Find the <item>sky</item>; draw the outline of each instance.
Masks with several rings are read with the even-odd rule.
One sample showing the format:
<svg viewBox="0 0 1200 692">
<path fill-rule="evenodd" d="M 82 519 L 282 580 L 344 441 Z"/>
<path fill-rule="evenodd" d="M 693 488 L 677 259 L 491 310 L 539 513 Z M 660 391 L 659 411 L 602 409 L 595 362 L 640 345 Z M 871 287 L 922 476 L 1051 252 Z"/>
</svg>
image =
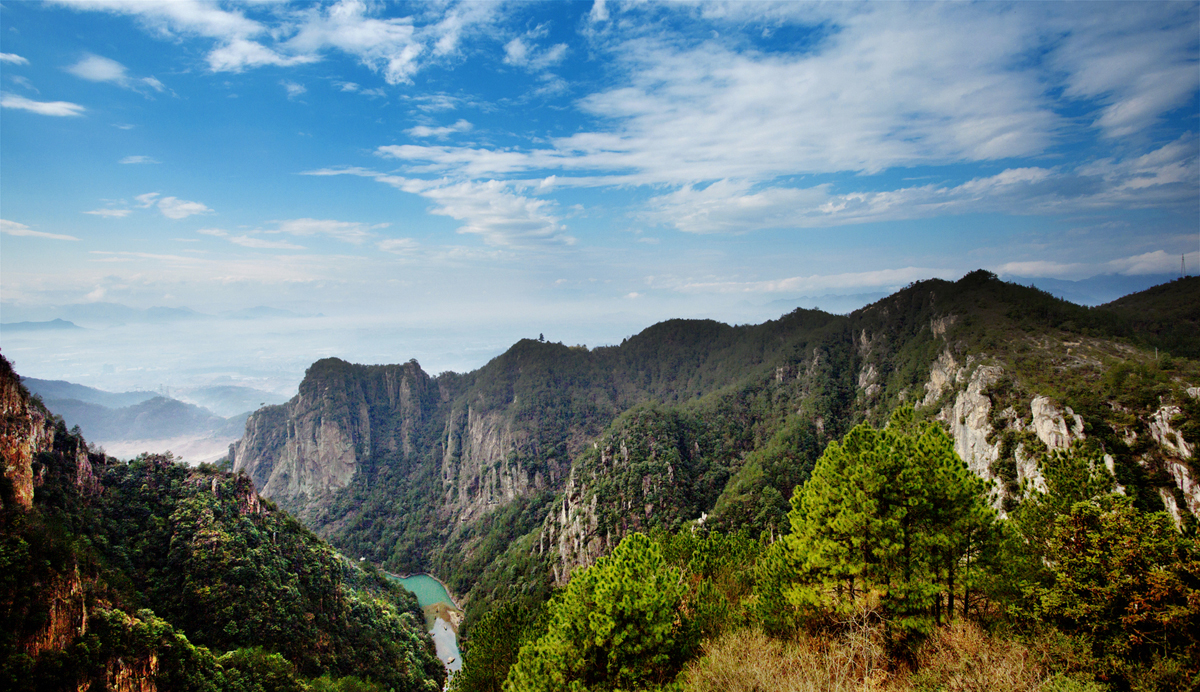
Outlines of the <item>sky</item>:
<svg viewBox="0 0 1200 692">
<path fill-rule="evenodd" d="M 22 374 L 115 389 L 233 382 L 292 392 L 308 364 L 327 355 L 364 363 L 418 360 L 428 372 L 476 369 L 520 337 L 610 345 L 660 320 L 681 316 L 755 324 L 801 305 L 846 312 L 915 281 L 985 268 L 1005 278 L 1080 280 L 1097 275 L 1160 278 L 1200 269 L 1200 5 L 1194 2 L 1081 3 L 431 2 L 414 3 L 154 0 L 4 1 L 0 6 L 0 321 L 68 319 L 85 329 L 51 333 L 0 329 L 0 348 Z M 196 312 L 191 318 L 164 319 L 155 306 Z"/>
</svg>

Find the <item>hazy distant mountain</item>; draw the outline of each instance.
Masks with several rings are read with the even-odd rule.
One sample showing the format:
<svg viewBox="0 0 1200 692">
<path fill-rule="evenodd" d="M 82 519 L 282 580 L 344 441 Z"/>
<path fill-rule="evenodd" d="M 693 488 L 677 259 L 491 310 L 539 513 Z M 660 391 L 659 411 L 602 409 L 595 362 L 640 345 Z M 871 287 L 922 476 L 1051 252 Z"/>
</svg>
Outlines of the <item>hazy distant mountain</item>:
<svg viewBox="0 0 1200 692">
<path fill-rule="evenodd" d="M 1093 306 L 1105 304 L 1127 295 L 1145 290 L 1158 285 L 1167 283 L 1179 278 L 1179 274 L 1155 274 L 1131 276 L 1114 274 L 1094 276 L 1076 281 L 1050 278 L 1034 278 L 1011 276 L 1004 279 L 1017 284 L 1036 287 L 1058 297 L 1080 305 Z"/>
<path fill-rule="evenodd" d="M 46 331 L 70 329 L 82 329 L 79 326 L 71 322 L 60 319 L 55 319 L 48 321 L 34 322 L 30 321 L 20 322 L 0 323 L 0 332 L 9 331 Z"/>
<path fill-rule="evenodd" d="M 227 420 L 202 407 L 158 396 L 134 405 L 116 409 L 74 399 L 42 399 L 47 407 L 54 413 L 63 417 L 69 427 L 79 425 L 86 437 L 95 441 L 167 438 L 208 433 L 226 428 Z"/>
<path fill-rule="evenodd" d="M 846 314 L 886 297 L 889 293 L 883 292 L 839 295 L 835 294 L 827 294 L 820 296 L 803 296 L 795 298 L 773 300 L 766 305 L 774 308 L 789 311 L 796 308 L 821 310 L 833 314 Z"/>
<path fill-rule="evenodd" d="M 206 408 L 221 416 L 228 417 L 253 411 L 264 405 L 273 405 L 283 403 L 288 398 L 277 394 L 249 387 L 230 385 L 219 385 L 179 391 L 175 394 L 180 399 Z"/>
<path fill-rule="evenodd" d="M 233 319 L 255 319 L 285 317 L 306 317 L 293 311 L 265 306 L 258 306 L 230 312 L 222 313 L 225 317 Z"/>
<path fill-rule="evenodd" d="M 213 315 L 198 312 L 186 307 L 164 307 L 158 306 L 144 309 L 136 308 L 117 303 L 99 302 L 33 308 L 10 305 L 3 305 L 4 314 L 28 321 L 68 321 L 77 325 L 106 326 L 129 323 L 162 323 L 201 319 L 214 319 Z"/>
<path fill-rule="evenodd" d="M 149 391 L 137 391 L 118 393 L 109 392 L 82 385 L 60 380 L 45 380 L 34 378 L 22 378 L 22 382 L 30 392 L 39 396 L 44 400 L 62 400 L 69 399 L 110 408 L 122 408 L 135 405 L 153 398 L 158 395 Z"/>
</svg>

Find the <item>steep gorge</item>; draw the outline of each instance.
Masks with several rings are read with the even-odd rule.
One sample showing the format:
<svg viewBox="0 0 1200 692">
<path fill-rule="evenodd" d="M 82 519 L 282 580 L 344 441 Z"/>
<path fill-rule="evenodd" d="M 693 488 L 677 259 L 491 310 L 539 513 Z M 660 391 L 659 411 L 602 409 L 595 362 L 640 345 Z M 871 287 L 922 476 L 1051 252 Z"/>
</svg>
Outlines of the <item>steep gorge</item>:
<svg viewBox="0 0 1200 692">
<path fill-rule="evenodd" d="M 1076 444 L 1093 445 L 1142 508 L 1172 510 L 1180 522 L 1198 511 L 1193 431 L 1198 363 L 1181 358 L 1159 363 L 1145 346 L 1154 340 L 1102 308 L 1088 310 L 977 271 L 957 282 L 925 281 L 843 318 L 802 309 L 762 325 L 732 327 L 708 321 L 673 321 L 656 325 L 616 346 L 589 350 L 525 340 L 472 374 L 429 377 L 413 362 L 396 366 L 357 366 L 330 359 L 313 364 L 295 400 L 253 414 L 246 435 L 232 452 L 235 468 L 249 472 L 264 493 L 295 512 L 336 543 L 399 571 L 438 568 L 463 592 L 481 580 L 501 579 L 491 563 L 520 536 L 550 582 L 563 583 L 575 566 L 589 564 L 631 530 L 675 526 L 716 513 L 712 520 L 768 527 L 785 511 L 791 483 L 803 481 L 802 460 L 782 470 L 762 453 L 781 430 L 803 424 L 814 453 L 858 422 L 882 423 L 902 403 L 945 423 L 970 470 L 994 483 L 996 507 L 1007 509 L 1020 499 L 1023 482 L 1038 487 L 1037 455 Z M 1200 281 L 1188 279 L 1156 293 L 1160 302 L 1196 300 Z M 492 518 L 521 516 L 503 531 Z M 737 519 L 727 508 L 757 502 Z"/>
</svg>

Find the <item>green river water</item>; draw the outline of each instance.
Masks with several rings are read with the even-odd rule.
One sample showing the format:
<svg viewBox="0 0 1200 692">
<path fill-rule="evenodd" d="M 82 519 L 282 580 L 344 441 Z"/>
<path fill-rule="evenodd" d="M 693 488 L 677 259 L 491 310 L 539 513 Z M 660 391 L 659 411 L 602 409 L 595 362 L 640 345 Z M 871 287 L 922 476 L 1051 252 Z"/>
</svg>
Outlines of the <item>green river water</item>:
<svg viewBox="0 0 1200 692">
<path fill-rule="evenodd" d="M 423 609 L 435 604 L 442 603 L 457 608 L 447 591 L 438 580 L 426 574 L 417 574 L 406 577 L 392 577 L 408 590 L 416 595 L 419 604 Z M 461 670 L 461 654 L 457 645 L 457 637 L 455 632 L 446 621 L 438 616 L 431 626 L 430 633 L 434 641 L 438 657 L 451 672 Z"/>
</svg>

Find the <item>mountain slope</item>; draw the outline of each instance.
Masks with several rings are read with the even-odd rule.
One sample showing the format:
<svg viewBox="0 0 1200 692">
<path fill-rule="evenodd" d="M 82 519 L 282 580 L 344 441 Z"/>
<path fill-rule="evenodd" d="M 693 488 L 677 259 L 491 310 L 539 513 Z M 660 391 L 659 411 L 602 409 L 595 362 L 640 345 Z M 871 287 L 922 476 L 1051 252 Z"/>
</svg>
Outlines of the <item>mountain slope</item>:
<svg viewBox="0 0 1200 692">
<path fill-rule="evenodd" d="M 1151 342 L 1158 337 L 1117 307 L 1084 308 L 979 271 L 956 282 L 923 281 L 845 317 L 802 309 L 760 325 L 730 326 L 710 321 L 676 320 L 660 323 L 616 346 L 587 350 L 525 339 L 472 374 L 429 376 L 414 362 L 393 366 L 357 366 L 329 358 L 314 364 L 293 401 L 254 413 L 234 453 L 234 466 L 251 474 L 262 489 L 331 541 L 397 570 L 435 569 L 457 591 L 479 597 L 512 588 L 538 591 L 606 552 L 629 530 L 674 526 L 703 517 L 732 529 L 779 530 L 790 496 L 824 446 L 862 420 L 880 424 L 901 402 L 915 404 L 919 417 L 943 420 L 967 464 L 993 486 L 995 503 L 1003 509 L 1020 500 L 1022 482 L 1038 483 L 1037 454 L 1074 443 L 1100 445 L 1125 489 L 1145 509 L 1171 508 L 1182 521 L 1200 509 L 1193 452 L 1199 366 L 1189 358 L 1155 361 Z M 1176 281 L 1155 299 L 1165 306 L 1187 302 L 1190 283 Z"/>
<path fill-rule="evenodd" d="M 414 597 L 376 573 L 363 571 L 268 502 L 260 501 L 249 478 L 208 467 L 189 469 L 166 456 L 149 455 L 125 464 L 88 450 L 85 440 L 29 396 L 5 359 L 0 357 L 0 445 L 4 461 L 0 498 L 0 675 L 6 689 L 218 690 L 255 689 L 269 677 L 279 689 L 296 689 L 305 677 L 355 675 L 396 690 L 437 690 L 445 679 Z"/>
</svg>

